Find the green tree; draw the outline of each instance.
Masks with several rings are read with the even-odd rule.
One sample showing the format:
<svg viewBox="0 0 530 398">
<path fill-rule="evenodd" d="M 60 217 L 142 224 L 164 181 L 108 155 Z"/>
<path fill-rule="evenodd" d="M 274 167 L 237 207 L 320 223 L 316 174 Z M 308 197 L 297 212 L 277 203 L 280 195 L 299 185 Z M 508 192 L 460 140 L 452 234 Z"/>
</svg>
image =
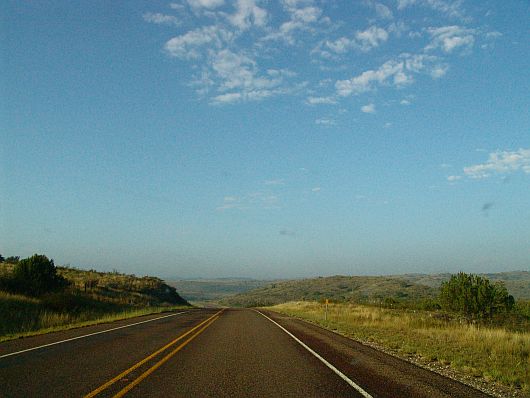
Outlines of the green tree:
<svg viewBox="0 0 530 398">
<path fill-rule="evenodd" d="M 19 261 L 14 268 L 12 280 L 14 289 L 22 293 L 34 296 L 45 294 L 43 293 L 53 292 L 64 289 L 67 285 L 67 281 L 61 276 L 57 274 L 53 260 L 48 259 L 45 255 L 40 255 L 36 254 L 31 257 Z"/>
<path fill-rule="evenodd" d="M 440 301 L 443 308 L 447 310 L 464 314 L 468 318 L 491 318 L 495 314 L 511 311 L 515 303 L 513 296 L 509 295 L 507 289 L 501 281 L 493 284 L 486 278 L 471 274 L 461 272 L 456 275 L 452 275 L 449 281 L 442 283 L 440 290 Z"/>
<path fill-rule="evenodd" d="M 4 262 L 5 260 L 5 259 L 0 253 L 0 262 Z"/>
<path fill-rule="evenodd" d="M 20 258 L 19 256 L 10 256 L 5 259 L 6 264 L 7 263 L 12 264 L 17 264 L 19 262 Z"/>
</svg>

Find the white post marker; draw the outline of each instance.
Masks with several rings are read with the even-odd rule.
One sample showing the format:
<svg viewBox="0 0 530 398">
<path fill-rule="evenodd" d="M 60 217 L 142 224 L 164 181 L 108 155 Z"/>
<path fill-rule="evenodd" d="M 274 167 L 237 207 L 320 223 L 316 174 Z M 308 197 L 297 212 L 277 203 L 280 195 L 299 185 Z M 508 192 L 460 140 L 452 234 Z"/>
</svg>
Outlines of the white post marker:
<svg viewBox="0 0 530 398">
<path fill-rule="evenodd" d="M 268 316 L 257 310 L 254 310 L 284 331 L 298 343 L 328 367 L 330 369 L 358 392 L 365 398 L 373 398 L 373 397 L 345 375 L 325 359 L 299 339 L 286 329 Z"/>
</svg>

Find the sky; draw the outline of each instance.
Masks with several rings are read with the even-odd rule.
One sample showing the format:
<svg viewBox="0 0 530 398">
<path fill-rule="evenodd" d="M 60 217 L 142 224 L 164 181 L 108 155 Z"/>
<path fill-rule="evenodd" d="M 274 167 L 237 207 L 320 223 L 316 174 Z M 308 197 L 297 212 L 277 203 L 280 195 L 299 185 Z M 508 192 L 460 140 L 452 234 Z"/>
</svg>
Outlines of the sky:
<svg viewBox="0 0 530 398">
<path fill-rule="evenodd" d="M 46 254 L 58 264 L 170 278 L 221 277 L 292 278 L 345 274 L 364 275 L 453 272 L 494 272 L 530 269 L 530 5 L 529 1 L 391 0 L 328 1 L 308 0 L 197 0 L 55 2 L 4 1 L 1 13 L 0 253 L 4 256 Z"/>
</svg>

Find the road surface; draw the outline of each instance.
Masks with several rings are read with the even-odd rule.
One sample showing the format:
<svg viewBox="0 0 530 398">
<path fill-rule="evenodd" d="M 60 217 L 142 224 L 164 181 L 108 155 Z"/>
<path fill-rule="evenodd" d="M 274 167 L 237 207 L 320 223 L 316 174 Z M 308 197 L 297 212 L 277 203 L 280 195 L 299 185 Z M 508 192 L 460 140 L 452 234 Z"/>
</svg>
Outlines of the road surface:
<svg viewBox="0 0 530 398">
<path fill-rule="evenodd" d="M 277 314 L 246 309 L 194 309 L 178 313 L 160 314 L 0 343 L 0 397 L 262 397 L 408 397 L 488 397 L 479 391 L 310 324 Z"/>
</svg>

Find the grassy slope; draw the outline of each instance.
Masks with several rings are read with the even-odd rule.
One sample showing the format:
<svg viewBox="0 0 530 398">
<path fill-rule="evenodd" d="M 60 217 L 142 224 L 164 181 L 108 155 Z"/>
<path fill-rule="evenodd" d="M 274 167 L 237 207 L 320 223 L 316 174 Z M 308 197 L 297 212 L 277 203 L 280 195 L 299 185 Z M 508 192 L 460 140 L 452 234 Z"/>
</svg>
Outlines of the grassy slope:
<svg viewBox="0 0 530 398">
<path fill-rule="evenodd" d="M 348 304 L 329 304 L 328 319 L 324 321 L 324 304 L 313 302 L 292 302 L 274 306 L 269 309 L 305 319 L 348 336 L 367 343 L 372 343 L 390 350 L 400 356 L 412 358 L 425 365 L 430 364 L 439 370 L 449 367 L 458 372 L 462 378 L 483 378 L 487 383 L 496 382 L 514 389 L 518 396 L 529 396 L 530 392 L 530 332 L 511 332 L 501 328 L 480 327 L 461 322 L 455 317 L 445 316 L 441 317 L 429 312 L 400 310 Z"/>
<path fill-rule="evenodd" d="M 152 277 L 137 277 L 130 275 L 79 270 L 73 268 L 57 267 L 58 273 L 70 281 L 71 285 L 65 292 L 50 294 L 35 298 L 0 291 L 0 341 L 26 335 L 110 321 L 185 307 L 190 305 L 176 293 L 175 289 L 165 284 L 162 280 Z M 0 264 L 0 275 L 8 275 L 13 267 L 7 264 Z"/>
<path fill-rule="evenodd" d="M 406 302 L 415 302 L 434 297 L 438 294 L 438 289 L 442 281 L 449 279 L 450 274 L 427 275 L 415 274 L 413 275 L 383 276 L 337 276 L 285 281 L 271 283 L 262 287 L 225 298 L 221 302 L 228 305 L 239 306 L 258 306 L 279 304 L 285 302 L 299 300 L 309 300 L 320 301 L 327 298 L 336 302 L 356 302 L 378 304 L 386 298 L 392 298 Z M 530 299 L 530 272 L 514 272 L 485 275 L 493 281 L 504 281 L 511 295 L 518 299 Z"/>
<path fill-rule="evenodd" d="M 89 271 L 66 267 L 57 267 L 58 273 L 67 279 L 78 291 L 82 292 L 99 301 L 130 305 L 143 306 L 171 304 L 174 305 L 188 305 L 187 301 L 178 294 L 175 289 L 167 284 L 159 278 L 147 276 L 141 277 L 113 272 L 109 273 L 99 272 L 92 270 Z M 85 284 L 89 284 L 86 290 Z M 93 287 L 89 286 L 92 281 Z"/>
<path fill-rule="evenodd" d="M 393 277 L 359 277 L 333 276 L 308 279 L 285 281 L 273 283 L 261 288 L 256 289 L 227 298 L 223 302 L 230 305 L 243 306 L 249 306 L 272 305 L 295 300 L 311 300 L 320 301 L 327 298 L 333 301 L 358 301 L 378 303 L 388 297 L 396 297 L 406 300 L 420 300 L 430 297 L 435 293 L 435 289 L 427 286 L 413 283 Z"/>
<path fill-rule="evenodd" d="M 515 299 L 530 300 L 530 271 L 514 271 L 512 272 L 506 272 L 479 274 L 494 282 L 499 281 L 504 282 L 509 292 L 513 295 Z M 451 274 L 446 273 L 444 274 L 435 274 L 431 275 L 425 274 L 419 274 L 397 275 L 396 277 L 404 279 L 414 283 L 422 284 L 430 287 L 439 288 L 442 282 L 448 280 Z"/>
</svg>

